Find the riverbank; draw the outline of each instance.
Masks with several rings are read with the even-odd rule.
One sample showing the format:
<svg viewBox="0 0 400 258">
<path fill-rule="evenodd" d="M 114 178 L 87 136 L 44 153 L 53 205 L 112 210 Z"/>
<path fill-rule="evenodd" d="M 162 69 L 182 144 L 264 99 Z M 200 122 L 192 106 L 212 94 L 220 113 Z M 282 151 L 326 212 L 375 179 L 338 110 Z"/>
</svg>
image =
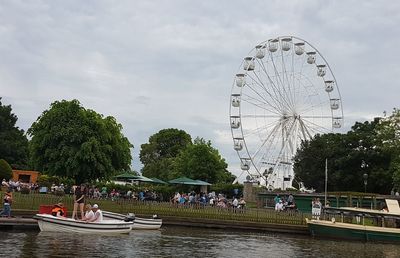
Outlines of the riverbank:
<svg viewBox="0 0 400 258">
<path fill-rule="evenodd" d="M 233 230 L 240 230 L 264 232 L 298 234 L 305 235 L 309 234 L 306 225 L 293 225 L 270 223 L 266 223 L 243 221 L 231 221 L 212 219 L 194 218 L 171 216 L 162 216 L 164 226 L 178 226 L 202 228 L 224 229 Z M 32 217 L 38 212 L 31 210 L 14 210 L 12 218 L 0 218 L 0 227 L 13 228 L 38 228 L 37 221 Z M 136 214 L 139 216 L 144 217 L 148 216 L 145 214 Z"/>
<path fill-rule="evenodd" d="M 125 199 L 112 200 L 108 199 L 87 199 L 86 203 L 97 203 L 102 210 L 110 211 L 122 214 L 133 213 L 141 217 L 151 217 L 154 213 L 163 219 L 163 225 L 196 227 L 228 229 L 250 230 L 300 234 L 308 234 L 305 219 L 310 217 L 310 214 L 299 212 L 276 212 L 272 209 L 258 208 L 245 208 L 241 209 L 221 208 L 208 206 L 188 205 L 175 205 L 168 202 L 147 202 Z M 68 216 L 71 216 L 73 201 L 71 196 L 58 196 L 46 194 L 26 194 L 14 193 L 14 201 L 12 207 L 12 215 L 17 217 L 32 218 L 39 210 L 42 205 L 53 205 L 54 203 L 63 202 L 68 212 Z"/>
</svg>

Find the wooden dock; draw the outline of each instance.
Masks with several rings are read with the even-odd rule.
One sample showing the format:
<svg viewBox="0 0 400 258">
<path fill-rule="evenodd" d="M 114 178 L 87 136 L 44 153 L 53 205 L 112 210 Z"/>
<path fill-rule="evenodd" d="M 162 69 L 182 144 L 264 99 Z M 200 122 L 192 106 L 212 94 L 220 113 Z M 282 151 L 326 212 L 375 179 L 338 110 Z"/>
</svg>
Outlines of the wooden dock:
<svg viewBox="0 0 400 258">
<path fill-rule="evenodd" d="M 20 227 L 25 228 L 30 227 L 37 228 L 38 226 L 37 220 L 36 220 L 32 218 L 14 217 L 9 218 L 5 217 L 0 217 L 0 227 Z"/>
</svg>

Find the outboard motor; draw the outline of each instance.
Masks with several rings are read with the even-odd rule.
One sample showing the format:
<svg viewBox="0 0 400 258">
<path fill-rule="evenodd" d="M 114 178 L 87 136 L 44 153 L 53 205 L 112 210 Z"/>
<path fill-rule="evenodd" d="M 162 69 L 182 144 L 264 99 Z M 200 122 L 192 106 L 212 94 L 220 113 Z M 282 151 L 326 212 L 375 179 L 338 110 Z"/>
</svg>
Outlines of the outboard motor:
<svg viewBox="0 0 400 258">
<path fill-rule="evenodd" d="M 133 213 L 128 213 L 124 219 L 125 222 L 130 222 L 135 220 L 135 214 Z"/>
</svg>

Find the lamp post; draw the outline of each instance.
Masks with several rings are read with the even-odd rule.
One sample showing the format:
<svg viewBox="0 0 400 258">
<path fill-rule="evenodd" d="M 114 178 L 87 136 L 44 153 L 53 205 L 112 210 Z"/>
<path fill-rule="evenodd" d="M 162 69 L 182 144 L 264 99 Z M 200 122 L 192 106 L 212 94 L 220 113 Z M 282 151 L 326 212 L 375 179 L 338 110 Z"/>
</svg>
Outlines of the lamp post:
<svg viewBox="0 0 400 258">
<path fill-rule="evenodd" d="M 368 174 L 366 173 L 363 174 L 364 184 L 364 191 L 366 194 L 366 190 L 367 184 Z"/>
<path fill-rule="evenodd" d="M 366 193 L 367 182 L 368 178 L 368 174 L 366 173 L 363 174 L 364 186 L 364 192 Z M 365 168 L 368 168 L 368 164 L 363 160 L 362 159 L 361 166 L 362 171 L 364 171 Z"/>
</svg>

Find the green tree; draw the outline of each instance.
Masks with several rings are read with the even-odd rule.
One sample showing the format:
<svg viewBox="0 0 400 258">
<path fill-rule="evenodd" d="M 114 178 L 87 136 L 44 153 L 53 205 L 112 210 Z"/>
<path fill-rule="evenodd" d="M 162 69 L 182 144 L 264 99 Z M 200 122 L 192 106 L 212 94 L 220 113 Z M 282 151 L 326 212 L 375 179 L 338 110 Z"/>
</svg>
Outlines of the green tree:
<svg viewBox="0 0 400 258">
<path fill-rule="evenodd" d="M 8 164 L 6 160 L 2 159 L 0 159 L 0 180 L 3 179 L 9 180 L 12 176 L 12 169 L 10 165 Z"/>
<path fill-rule="evenodd" d="M 374 121 L 361 123 L 357 122 L 347 134 L 332 134 L 316 135 L 312 140 L 303 142 L 295 157 L 295 161 L 294 168 L 296 177 L 294 182 L 303 181 L 307 187 L 313 187 L 318 191 L 322 192 L 324 190 L 325 174 L 325 159 L 328 159 L 328 191 L 364 191 L 364 184 L 363 173 L 368 174 L 368 179 L 367 192 L 388 193 L 392 187 L 392 175 L 389 169 L 391 162 L 391 156 L 389 152 L 383 148 L 381 142 L 378 138 L 377 127 L 379 123 L 379 119 L 375 119 Z M 367 165 L 360 167 L 363 162 Z"/>
<path fill-rule="evenodd" d="M 182 130 L 170 128 L 161 130 L 157 133 L 151 136 L 148 143 L 142 144 L 139 156 L 142 163 L 144 165 L 142 169 L 142 174 L 147 177 L 156 177 L 165 180 L 169 180 L 173 178 L 173 171 L 172 164 L 175 157 L 184 149 L 189 145 L 191 145 L 191 136 Z"/>
<path fill-rule="evenodd" d="M 312 187 L 318 191 L 322 191 L 324 189 L 325 167 L 325 158 L 333 159 L 333 153 L 335 153 L 342 148 L 333 146 L 333 142 L 336 146 L 340 142 L 339 137 L 340 139 L 341 135 L 332 134 L 328 134 L 322 135 L 317 134 L 312 140 L 308 141 L 303 141 L 300 148 L 297 153 L 295 157 L 294 170 L 295 174 L 295 178 L 294 182 L 302 182 L 308 187 Z M 329 182 L 334 185 L 335 184 L 331 177 Z M 298 187 L 297 184 L 293 186 Z"/>
<path fill-rule="evenodd" d="M 213 148 L 210 141 L 206 142 L 203 138 L 196 138 L 193 145 L 189 145 L 174 159 L 174 172 L 175 176 L 185 176 L 190 178 L 203 180 L 213 184 L 220 183 L 233 182 L 235 177 L 227 171 L 227 164 L 223 158 L 220 155 L 217 149 Z"/>
<path fill-rule="evenodd" d="M 44 111 L 40 117 L 32 125 L 28 132 L 32 137 L 30 147 L 32 163 L 36 169 L 52 175 L 63 177 L 73 178 L 78 183 L 99 179 L 108 179 L 118 171 L 124 169 L 128 169 L 132 159 L 130 150 L 133 146 L 125 136 L 121 132 L 122 126 L 116 122 L 115 118 L 110 116 L 104 117 L 92 110 L 83 108 L 77 100 L 68 101 L 67 100 L 52 102 L 49 110 Z"/>
<path fill-rule="evenodd" d="M 381 143 L 382 148 L 387 152 L 390 153 L 391 160 L 389 170 L 392 175 L 393 179 L 393 183 L 394 187 L 398 190 L 400 189 L 400 109 L 394 108 L 392 114 L 388 117 L 383 118 L 381 119 L 377 129 L 378 133 L 378 138 Z"/>
<path fill-rule="evenodd" d="M 16 115 L 12 113 L 11 105 L 3 105 L 1 101 L 2 98 L 0 96 L 0 157 L 6 160 L 13 168 L 20 169 L 27 169 L 28 165 L 28 141 L 25 134 L 23 130 L 19 129 L 16 125 L 18 119 Z"/>
</svg>

